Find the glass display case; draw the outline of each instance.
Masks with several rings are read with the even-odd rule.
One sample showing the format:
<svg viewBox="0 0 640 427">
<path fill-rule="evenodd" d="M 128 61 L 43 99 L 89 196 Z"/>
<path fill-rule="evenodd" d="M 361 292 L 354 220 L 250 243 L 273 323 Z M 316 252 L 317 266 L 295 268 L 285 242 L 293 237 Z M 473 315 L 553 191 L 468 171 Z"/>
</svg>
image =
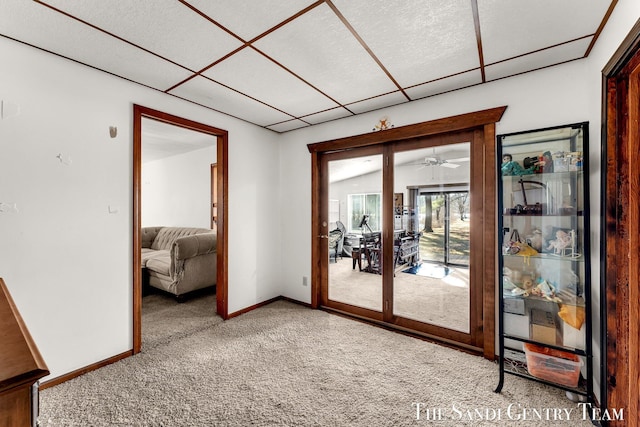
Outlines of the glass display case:
<svg viewBox="0 0 640 427">
<path fill-rule="evenodd" d="M 499 165 L 498 193 L 499 267 L 499 353 L 500 379 L 496 392 L 500 392 L 504 384 L 505 373 L 536 380 L 571 392 L 583 400 L 592 400 L 591 309 L 590 300 L 588 175 L 586 157 L 588 150 L 588 122 L 502 135 L 497 136 L 497 150 Z"/>
</svg>

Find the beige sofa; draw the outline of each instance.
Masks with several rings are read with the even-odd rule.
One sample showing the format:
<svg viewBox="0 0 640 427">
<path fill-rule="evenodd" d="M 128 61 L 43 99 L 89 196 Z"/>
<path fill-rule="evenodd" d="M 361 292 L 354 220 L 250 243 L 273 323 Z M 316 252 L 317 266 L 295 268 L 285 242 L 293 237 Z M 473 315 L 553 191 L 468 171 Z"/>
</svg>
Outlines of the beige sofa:
<svg viewBox="0 0 640 427">
<path fill-rule="evenodd" d="M 192 291 L 216 285 L 217 262 L 216 245 L 217 239 L 216 235 L 212 230 L 201 228 L 175 227 L 144 227 L 141 234 L 142 246 L 141 262 L 143 270 L 143 278 L 147 280 L 149 285 L 175 295 L 179 301 L 184 299 L 184 295 Z"/>
</svg>

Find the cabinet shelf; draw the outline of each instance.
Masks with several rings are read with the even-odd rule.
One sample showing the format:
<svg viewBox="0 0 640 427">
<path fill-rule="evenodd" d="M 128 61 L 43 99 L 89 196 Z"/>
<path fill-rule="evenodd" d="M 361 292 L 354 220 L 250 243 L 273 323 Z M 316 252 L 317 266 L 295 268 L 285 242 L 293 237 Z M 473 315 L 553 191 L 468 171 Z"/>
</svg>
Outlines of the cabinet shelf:
<svg viewBox="0 0 640 427">
<path fill-rule="evenodd" d="M 515 294 L 507 296 L 504 296 L 504 298 L 515 299 L 521 300 L 526 302 L 527 301 L 534 303 L 563 304 L 578 307 L 586 307 L 584 296 L 574 295 L 569 292 L 565 291 L 561 291 L 557 293 L 558 298 L 562 301 L 555 301 L 551 300 L 535 295 L 524 296 Z"/>
<path fill-rule="evenodd" d="M 502 257 L 509 259 L 516 259 L 520 258 L 521 259 L 526 258 L 533 259 L 550 260 L 566 262 L 585 262 L 585 257 L 581 255 L 576 257 L 570 256 L 564 256 L 542 253 L 538 253 L 540 254 L 528 256 L 526 257 L 521 255 L 515 254 L 503 254 Z"/>
<path fill-rule="evenodd" d="M 585 378 L 581 375 L 576 387 L 567 386 L 533 376 L 528 371 L 526 360 L 520 360 L 525 357 L 524 352 L 514 349 L 509 348 L 509 357 L 504 357 L 504 372 L 513 375 L 528 379 L 551 386 L 575 393 L 584 396 L 590 396 Z"/>
<path fill-rule="evenodd" d="M 590 270 L 588 164 L 583 157 L 588 151 L 588 122 L 497 136 L 497 150 L 502 177 L 498 181 L 498 225 L 500 245 L 498 249 L 499 281 L 499 357 L 500 377 L 496 392 L 500 392 L 504 385 L 504 373 L 525 378 L 585 396 L 588 402 L 593 402 L 593 370 L 592 361 Z M 528 243 L 532 248 L 514 245 L 515 241 Z M 522 255 L 529 251 L 534 255 Z"/>
<path fill-rule="evenodd" d="M 584 212 L 582 210 L 574 213 L 569 213 L 563 214 L 559 213 L 555 214 L 527 214 L 523 213 L 519 214 L 503 213 L 503 216 L 512 218 L 523 217 L 543 217 L 547 218 L 560 217 L 573 217 L 577 216 L 580 217 L 584 216 Z"/>
<path fill-rule="evenodd" d="M 571 347 L 552 345 L 548 344 L 544 344 L 544 346 L 550 348 L 566 352 L 580 356 L 587 356 L 586 351 L 582 349 Z M 504 338 L 519 342 L 535 344 L 540 344 L 535 341 L 528 338 L 524 338 L 516 335 L 510 334 L 505 334 Z M 509 348 L 505 348 L 512 351 L 520 351 L 515 349 Z"/>
</svg>

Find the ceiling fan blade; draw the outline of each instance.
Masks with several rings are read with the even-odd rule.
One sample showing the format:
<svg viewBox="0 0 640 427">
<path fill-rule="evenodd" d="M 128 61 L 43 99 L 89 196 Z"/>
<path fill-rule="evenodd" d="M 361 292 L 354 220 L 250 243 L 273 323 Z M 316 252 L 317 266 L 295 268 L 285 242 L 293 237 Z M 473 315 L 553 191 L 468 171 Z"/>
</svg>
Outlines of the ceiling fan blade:
<svg viewBox="0 0 640 427">
<path fill-rule="evenodd" d="M 439 165 L 446 168 L 457 168 L 461 166 L 461 165 L 453 163 L 444 162 Z"/>
<path fill-rule="evenodd" d="M 445 161 L 454 163 L 457 162 L 461 162 L 470 161 L 470 158 L 468 157 L 462 157 L 460 158 L 448 159 Z"/>
</svg>

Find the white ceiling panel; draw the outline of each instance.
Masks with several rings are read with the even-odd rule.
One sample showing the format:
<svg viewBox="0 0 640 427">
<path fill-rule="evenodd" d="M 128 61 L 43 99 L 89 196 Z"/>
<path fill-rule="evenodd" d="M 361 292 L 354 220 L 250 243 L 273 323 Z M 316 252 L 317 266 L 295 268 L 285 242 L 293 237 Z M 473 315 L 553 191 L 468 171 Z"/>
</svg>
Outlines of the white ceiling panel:
<svg viewBox="0 0 640 427">
<path fill-rule="evenodd" d="M 434 81 L 406 89 L 407 94 L 414 100 L 430 96 L 473 85 L 482 83 L 482 76 L 480 70 L 478 69 Z"/>
<path fill-rule="evenodd" d="M 353 103 L 346 106 L 349 110 L 357 114 L 374 110 L 406 102 L 408 102 L 407 98 L 400 92 L 396 91 L 391 93 Z"/>
<path fill-rule="evenodd" d="M 534 1 L 528 0 L 478 0 L 478 10 L 481 27 L 485 64 L 489 64 L 546 47 L 594 34 L 601 22 L 612 0 L 538 0 Z"/>
<path fill-rule="evenodd" d="M 471 2 L 469 0 L 431 1 L 417 0 L 380 2 L 373 7 L 369 0 L 334 0 L 335 4 L 402 87 L 410 86 L 476 68 L 480 66 Z"/>
<path fill-rule="evenodd" d="M 191 75 L 186 70 L 96 30 L 32 1 L 2 0 L 0 4 L 0 33 L 111 73 L 159 89 L 164 90 Z M 24 25 L 26 18 L 39 31 L 33 31 L 33 27 Z"/>
<path fill-rule="evenodd" d="M 318 113 L 309 115 L 301 118 L 305 121 L 312 124 L 316 124 L 328 121 L 342 118 L 352 116 L 353 114 L 344 108 L 339 107 L 327 111 L 323 111 Z"/>
<path fill-rule="evenodd" d="M 574 59 L 582 58 L 592 38 L 587 38 L 534 53 L 485 67 L 485 73 L 487 81 L 493 80 L 548 66 L 554 65 Z"/>
<path fill-rule="evenodd" d="M 297 13 L 315 2 L 315 0 L 262 0 L 258 1 L 252 0 L 187 0 L 190 4 L 245 40 L 249 41 Z"/>
<path fill-rule="evenodd" d="M 44 0 L 49 4 L 100 28 L 193 70 L 199 70 L 240 46 L 241 42 L 193 11 L 174 0 L 137 0 L 133 8 L 130 0 L 88 0 L 72 2 L 65 0 Z"/>
<path fill-rule="evenodd" d="M 342 104 L 356 101 L 398 89 L 362 47 L 328 6 L 321 5 L 258 41 L 255 46 Z"/>
<path fill-rule="evenodd" d="M 298 119 L 294 119 L 289 121 L 267 126 L 268 129 L 278 132 L 285 132 L 300 128 L 309 126 L 310 125 Z"/>
<path fill-rule="evenodd" d="M 198 71 L 240 46 L 241 42 L 193 11 L 174 0 L 136 0 L 134 8 L 130 0 L 87 0 L 71 2 L 67 0 L 46 0 L 46 3 L 71 14 L 94 25 L 188 68 Z"/>
<path fill-rule="evenodd" d="M 218 111 L 226 113 L 239 118 L 251 117 L 253 123 L 263 126 L 284 121 L 291 119 L 291 117 L 268 106 L 262 104 L 203 77 L 198 76 L 168 92 L 175 95 L 212 108 Z"/>
<path fill-rule="evenodd" d="M 224 84 L 234 88 L 243 93 L 251 94 L 254 98 L 294 116 L 300 116 L 335 107 L 337 104 L 293 75 L 251 48 L 246 48 L 237 54 L 206 71 L 204 75 Z"/>
</svg>

